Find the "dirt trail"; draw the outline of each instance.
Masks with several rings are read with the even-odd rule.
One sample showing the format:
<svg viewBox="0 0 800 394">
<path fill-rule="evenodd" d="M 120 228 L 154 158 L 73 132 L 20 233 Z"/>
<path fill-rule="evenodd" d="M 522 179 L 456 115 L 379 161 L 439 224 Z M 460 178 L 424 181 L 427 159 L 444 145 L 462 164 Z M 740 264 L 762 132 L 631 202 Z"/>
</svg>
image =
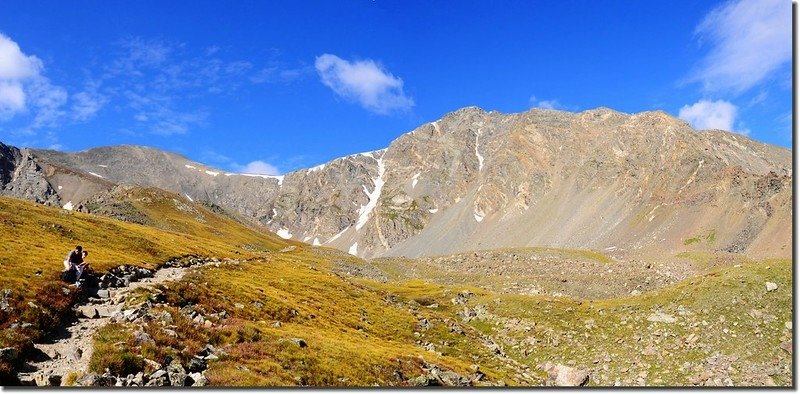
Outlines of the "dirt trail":
<svg viewBox="0 0 800 394">
<path fill-rule="evenodd" d="M 38 354 L 30 361 L 18 376 L 21 383 L 41 386 L 48 385 L 61 385 L 62 379 L 72 372 L 84 373 L 88 371 L 89 364 L 93 351 L 93 337 L 98 329 L 112 322 L 110 316 L 90 318 L 81 316 L 43 343 L 34 344 Z M 90 306 L 97 308 L 109 308 L 106 310 L 121 310 L 127 295 L 137 288 L 151 288 L 156 285 L 166 282 L 180 280 L 188 270 L 200 267 L 206 264 L 187 267 L 170 267 L 157 270 L 152 278 L 144 278 L 139 281 L 131 282 L 128 286 L 109 289 L 110 297 L 101 299 L 91 298 L 88 302 L 76 305 L 79 307 Z"/>
</svg>

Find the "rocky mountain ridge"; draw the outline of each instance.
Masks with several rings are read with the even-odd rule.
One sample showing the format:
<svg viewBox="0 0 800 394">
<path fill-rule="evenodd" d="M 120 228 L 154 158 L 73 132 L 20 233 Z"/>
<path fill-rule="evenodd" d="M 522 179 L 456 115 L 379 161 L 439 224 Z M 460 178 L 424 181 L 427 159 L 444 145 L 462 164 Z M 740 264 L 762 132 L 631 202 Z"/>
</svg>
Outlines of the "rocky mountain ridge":
<svg viewBox="0 0 800 394">
<path fill-rule="evenodd" d="M 657 253 L 681 251 L 719 251 L 781 257 L 791 256 L 791 151 L 730 133 L 716 130 L 698 132 L 683 121 L 658 111 L 630 115 L 603 108 L 576 113 L 538 109 L 509 115 L 470 106 L 423 125 L 393 141 L 386 149 L 347 156 L 310 169 L 274 176 L 229 173 L 188 160 L 182 156 L 145 147 L 129 146 L 104 147 L 76 153 L 37 150 L 16 150 L 15 172 L 33 173 L 7 181 L 9 171 L 1 169 L 4 193 L 45 202 L 74 205 L 115 184 L 136 184 L 161 188 L 198 200 L 206 200 L 259 222 L 283 237 L 336 248 L 364 257 L 441 255 L 480 249 L 527 246 L 578 248 L 635 253 Z"/>
</svg>

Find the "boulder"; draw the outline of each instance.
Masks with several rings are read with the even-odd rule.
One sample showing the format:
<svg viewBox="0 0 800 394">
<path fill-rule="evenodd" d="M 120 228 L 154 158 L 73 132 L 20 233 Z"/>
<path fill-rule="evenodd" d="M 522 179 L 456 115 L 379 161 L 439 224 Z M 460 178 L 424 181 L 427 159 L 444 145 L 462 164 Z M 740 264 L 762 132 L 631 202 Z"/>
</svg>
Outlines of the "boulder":
<svg viewBox="0 0 800 394">
<path fill-rule="evenodd" d="M 81 360 L 83 353 L 82 349 L 77 347 L 76 347 L 67 351 L 65 356 L 67 360 L 73 362 Z"/>
<path fill-rule="evenodd" d="M 588 371 L 582 370 L 564 365 L 560 364 L 553 364 L 548 362 L 538 367 L 548 373 L 548 384 L 558 386 L 567 386 L 576 387 L 585 385 L 589 379 L 589 375 Z"/>
<path fill-rule="evenodd" d="M 300 338 L 291 338 L 287 339 L 283 339 L 280 341 L 285 342 L 290 342 L 300 347 L 300 348 L 304 348 L 308 346 L 305 340 L 304 340 Z"/>
<path fill-rule="evenodd" d="M 170 373 L 169 376 L 169 381 L 172 387 L 182 387 L 187 385 L 188 377 L 189 376 L 185 373 Z M 189 382 L 188 385 L 191 385 L 192 382 Z"/>
<path fill-rule="evenodd" d="M 164 369 L 159 369 L 151 374 L 148 379 L 152 381 L 153 380 L 162 378 L 167 376 L 167 371 L 163 370 Z"/>
<path fill-rule="evenodd" d="M 791 340 L 787 341 L 785 341 L 780 344 L 780 348 L 790 354 L 792 354 L 793 350 L 793 344 Z"/>
<path fill-rule="evenodd" d="M 205 357 L 212 354 L 216 353 L 216 350 L 214 346 L 210 344 L 206 344 L 204 347 L 197 355 L 201 357 Z"/>
<path fill-rule="evenodd" d="M 56 374 L 43 373 L 36 375 L 35 380 L 36 385 L 41 387 L 46 386 L 61 386 L 62 377 L 60 375 Z"/>
<path fill-rule="evenodd" d="M 155 345 L 155 341 L 153 339 L 150 335 L 143 331 L 135 331 L 133 334 L 134 340 L 136 345 L 139 346 L 147 344 L 154 345 Z"/>
<path fill-rule="evenodd" d="M 95 307 L 91 305 L 83 305 L 78 308 L 78 312 L 79 316 L 82 316 L 88 318 L 94 318 L 98 317 L 98 313 Z"/>
<path fill-rule="evenodd" d="M 204 374 L 198 372 L 189 374 L 189 378 L 193 381 L 192 386 L 195 387 L 203 387 L 207 385 L 208 381 Z"/>
<path fill-rule="evenodd" d="M 97 314 L 100 317 L 111 317 L 114 313 L 119 311 L 121 309 L 118 307 L 102 306 L 99 306 L 95 307 Z"/>
<path fill-rule="evenodd" d="M 778 286 L 776 283 L 770 282 L 766 282 L 766 291 L 769 292 L 776 290 L 777 290 Z"/>
<path fill-rule="evenodd" d="M 5 347 L 7 348 L 0 348 L 0 360 L 8 362 L 13 362 L 17 360 L 19 356 L 19 352 L 15 349 L 10 347 Z"/>
<path fill-rule="evenodd" d="M 100 379 L 100 375 L 99 375 L 95 373 L 90 373 L 83 376 L 76 381 L 76 385 L 86 387 L 96 386 L 98 384 L 96 384 Z"/>
<path fill-rule="evenodd" d="M 188 367 L 189 372 L 201 372 L 207 369 L 207 364 L 206 362 L 203 358 L 196 356 L 190 360 Z"/>
</svg>

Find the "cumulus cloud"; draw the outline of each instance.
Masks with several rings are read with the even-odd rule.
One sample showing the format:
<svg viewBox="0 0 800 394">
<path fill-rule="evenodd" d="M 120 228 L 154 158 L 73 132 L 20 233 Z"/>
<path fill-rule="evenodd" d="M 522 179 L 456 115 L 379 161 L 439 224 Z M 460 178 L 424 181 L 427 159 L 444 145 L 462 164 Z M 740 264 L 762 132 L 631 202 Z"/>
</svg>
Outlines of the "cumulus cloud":
<svg viewBox="0 0 800 394">
<path fill-rule="evenodd" d="M 274 175 L 279 175 L 280 171 L 273 165 L 260 160 L 256 160 L 258 161 L 253 161 L 239 168 L 239 172 L 249 174 Z"/>
<path fill-rule="evenodd" d="M 403 89 L 403 81 L 386 70 L 381 65 L 370 59 L 350 62 L 332 54 L 324 54 L 316 58 L 315 67 L 321 79 L 322 83 L 330 88 L 339 96 L 358 103 L 367 110 L 380 114 L 386 114 L 396 110 L 407 110 L 414 106 L 414 100 L 407 96 Z"/>
<path fill-rule="evenodd" d="M 727 91 L 741 93 L 762 82 L 782 66 L 791 63 L 792 25 L 791 2 L 783 0 L 731 0 L 712 10 L 697 27 L 696 35 L 702 44 L 708 44 L 711 48 L 688 79 L 692 82 L 700 82 L 705 90 L 710 92 Z"/>
<path fill-rule="evenodd" d="M 681 108 L 679 112 L 679 118 L 687 121 L 696 129 L 700 130 L 709 129 L 717 129 L 733 131 L 733 127 L 737 114 L 737 107 L 731 103 L 723 100 L 711 101 L 705 100 L 701 100 L 691 105 L 686 105 Z"/>
<path fill-rule="evenodd" d="M 18 113 L 26 110 L 28 98 L 25 89 L 26 85 L 37 79 L 41 78 L 41 72 L 43 68 L 41 60 L 34 56 L 29 56 L 23 53 L 18 44 L 6 36 L 0 33 L 0 118 L 7 119 Z"/>
<path fill-rule="evenodd" d="M 37 56 L 24 54 L 19 45 L 10 38 L 0 33 L 0 121 L 8 120 L 20 114 L 26 114 L 30 116 L 30 123 L 15 133 L 26 135 L 33 135 L 38 128 L 56 128 L 67 113 L 64 107 L 68 101 L 69 95 L 66 89 L 52 84 L 48 78 L 44 76 L 44 67 L 42 62 Z M 52 133 L 47 138 L 53 141 Z"/>
</svg>

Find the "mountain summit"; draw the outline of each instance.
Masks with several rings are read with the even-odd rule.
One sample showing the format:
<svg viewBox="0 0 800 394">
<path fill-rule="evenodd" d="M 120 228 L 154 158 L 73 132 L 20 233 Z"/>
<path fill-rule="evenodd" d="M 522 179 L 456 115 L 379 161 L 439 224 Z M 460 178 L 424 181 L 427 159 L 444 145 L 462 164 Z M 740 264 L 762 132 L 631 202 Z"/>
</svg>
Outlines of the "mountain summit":
<svg viewBox="0 0 800 394">
<path fill-rule="evenodd" d="M 3 147 L 0 168 L 3 193 L 75 207 L 95 193 L 116 184 L 137 184 L 165 189 L 195 200 L 206 200 L 257 221 L 282 237 L 333 247 L 362 257 L 439 255 L 476 250 L 529 246 L 591 249 L 636 255 L 672 252 L 688 248 L 769 257 L 791 256 L 791 151 L 720 130 L 696 131 L 683 121 L 659 111 L 631 115 L 604 108 L 575 113 L 537 109 L 510 115 L 468 106 L 398 137 L 385 149 L 343 157 L 310 169 L 274 176 L 230 173 L 194 162 L 179 155 L 139 146 L 103 147 L 75 153 Z"/>
</svg>

